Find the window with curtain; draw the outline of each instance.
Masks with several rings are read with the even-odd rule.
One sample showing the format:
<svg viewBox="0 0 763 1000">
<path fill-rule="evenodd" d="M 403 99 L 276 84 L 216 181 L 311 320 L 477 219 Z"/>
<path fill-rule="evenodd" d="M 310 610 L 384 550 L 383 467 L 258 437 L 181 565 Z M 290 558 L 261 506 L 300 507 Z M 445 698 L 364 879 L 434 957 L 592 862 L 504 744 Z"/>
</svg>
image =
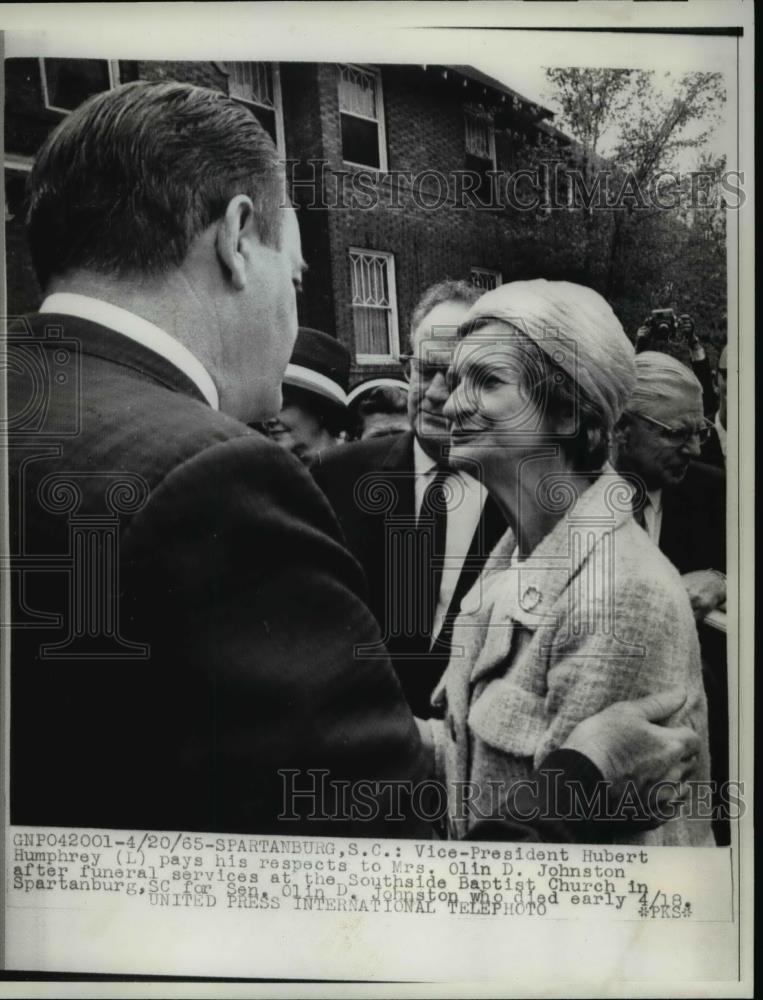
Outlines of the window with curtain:
<svg viewBox="0 0 763 1000">
<path fill-rule="evenodd" d="M 496 170 L 495 138 L 492 118 L 486 113 L 480 113 L 467 109 L 464 116 L 465 126 L 465 168 L 480 176 L 474 191 L 483 203 L 490 203 L 493 191 L 493 179 L 489 172 Z"/>
<path fill-rule="evenodd" d="M 502 284 L 502 276 L 500 271 L 484 268 L 472 267 L 470 275 L 471 284 L 475 287 L 486 291 L 494 289 Z"/>
<path fill-rule="evenodd" d="M 381 75 L 379 71 L 350 65 L 340 65 L 338 69 L 338 97 L 341 123 L 342 155 L 346 162 L 379 170 L 386 170 L 386 142 L 384 129 Z"/>
<path fill-rule="evenodd" d="M 388 361 L 397 358 L 399 351 L 397 323 L 397 310 L 394 273 L 394 260 L 391 254 L 352 248 L 349 253 L 356 358 L 360 362 Z"/>
<path fill-rule="evenodd" d="M 274 141 L 280 154 L 284 156 L 283 118 L 279 66 L 273 63 L 229 62 L 223 64 L 228 76 L 228 84 L 230 96 L 246 104 Z"/>
</svg>

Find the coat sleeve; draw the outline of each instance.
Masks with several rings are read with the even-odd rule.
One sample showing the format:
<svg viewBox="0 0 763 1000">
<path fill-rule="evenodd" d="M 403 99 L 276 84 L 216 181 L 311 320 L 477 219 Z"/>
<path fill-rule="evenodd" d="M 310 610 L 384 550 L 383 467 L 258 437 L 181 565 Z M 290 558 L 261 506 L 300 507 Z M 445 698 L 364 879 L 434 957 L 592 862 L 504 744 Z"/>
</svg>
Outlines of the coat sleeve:
<svg viewBox="0 0 763 1000">
<path fill-rule="evenodd" d="M 164 700 L 186 715 L 176 756 L 189 784 L 208 802 L 217 829 L 278 830 L 285 789 L 318 790 L 296 802 L 297 821 L 284 824 L 290 832 L 426 835 L 429 831 L 400 806 L 386 821 L 379 808 L 379 782 L 417 782 L 426 776 L 419 735 L 380 640 L 375 621 L 358 595 L 363 586 L 360 568 L 341 544 L 337 523 L 320 491 L 293 458 L 255 435 L 214 444 L 167 476 L 133 524 L 124 545 L 128 579 L 144 581 L 140 592 L 131 596 L 132 620 L 151 635 L 155 690 L 174 689 Z M 326 782 L 351 782 L 349 805 L 331 797 Z"/>
<path fill-rule="evenodd" d="M 559 625 L 545 649 L 548 660 L 545 704 L 547 728 L 535 751 L 536 766 L 549 752 L 559 747 L 577 723 L 617 701 L 637 698 L 676 686 L 687 691 L 687 702 L 670 724 L 692 726 L 707 746 L 707 710 L 702 682 L 698 638 L 688 599 L 677 575 L 664 563 L 636 558 L 617 563 L 609 570 L 588 564 L 558 601 Z M 705 758 L 702 763 L 705 770 L 709 762 Z"/>
</svg>

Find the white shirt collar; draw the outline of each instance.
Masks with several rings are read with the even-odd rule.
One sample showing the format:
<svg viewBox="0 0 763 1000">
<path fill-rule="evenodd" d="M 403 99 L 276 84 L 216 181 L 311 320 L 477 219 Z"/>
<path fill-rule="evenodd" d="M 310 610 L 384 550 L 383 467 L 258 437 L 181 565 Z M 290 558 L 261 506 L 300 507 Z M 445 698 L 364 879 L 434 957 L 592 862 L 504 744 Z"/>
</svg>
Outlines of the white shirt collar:
<svg viewBox="0 0 763 1000">
<path fill-rule="evenodd" d="M 652 506 L 657 513 L 660 513 L 662 509 L 662 491 L 661 487 L 656 489 L 647 491 L 647 495 Z"/>
<path fill-rule="evenodd" d="M 437 466 L 436 460 L 432 458 L 425 452 L 417 438 L 414 435 L 414 442 L 413 446 L 414 456 L 414 471 L 417 476 L 429 475 Z"/>
<path fill-rule="evenodd" d="M 158 326 L 129 311 L 97 298 L 70 292 L 57 292 L 46 297 L 39 309 L 39 313 L 58 313 L 82 318 L 112 329 L 131 340 L 153 351 L 167 360 L 188 377 L 197 387 L 214 410 L 219 410 L 219 395 L 213 380 L 204 366 L 183 344 Z"/>
</svg>

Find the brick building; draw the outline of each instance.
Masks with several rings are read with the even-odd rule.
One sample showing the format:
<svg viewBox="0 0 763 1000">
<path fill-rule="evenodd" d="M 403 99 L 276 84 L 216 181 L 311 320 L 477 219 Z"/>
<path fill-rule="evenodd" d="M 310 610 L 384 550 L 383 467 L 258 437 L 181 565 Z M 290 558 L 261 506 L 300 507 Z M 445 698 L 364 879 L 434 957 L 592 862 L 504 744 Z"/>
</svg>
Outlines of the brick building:
<svg viewBox="0 0 763 1000">
<path fill-rule="evenodd" d="M 550 135 L 550 112 L 470 67 L 392 65 L 370 66 L 305 63 L 200 63 L 49 59 L 12 59 L 5 62 L 6 86 L 5 167 L 8 308 L 12 314 L 33 309 L 40 298 L 23 237 L 23 189 L 33 156 L 49 130 L 91 93 L 134 79 L 176 79 L 219 89 L 244 102 L 270 132 L 284 157 L 300 219 L 304 255 L 309 265 L 299 306 L 300 322 L 330 331 L 352 351 L 354 381 L 399 371 L 397 356 L 404 348 L 410 313 L 419 294 L 428 285 L 445 277 L 464 278 L 487 289 L 520 273 L 515 213 L 506 210 L 506 193 L 497 179 L 521 165 L 522 152 Z"/>
</svg>

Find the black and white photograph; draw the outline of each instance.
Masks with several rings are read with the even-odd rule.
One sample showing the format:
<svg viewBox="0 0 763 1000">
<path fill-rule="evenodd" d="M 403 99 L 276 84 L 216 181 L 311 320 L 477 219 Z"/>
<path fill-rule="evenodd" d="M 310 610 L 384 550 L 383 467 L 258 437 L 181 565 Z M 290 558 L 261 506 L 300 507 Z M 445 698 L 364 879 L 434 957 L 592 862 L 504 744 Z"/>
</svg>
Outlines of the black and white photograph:
<svg viewBox="0 0 763 1000">
<path fill-rule="evenodd" d="M 59 35 L 30 11 L 3 25 L 4 246 L 2 635 L 5 834 L 3 967 L 8 980 L 54 975 L 70 990 L 80 975 L 196 977 L 257 983 L 294 981 L 406 989 L 498 988 L 500 996 L 549 995 L 751 996 L 752 496 L 752 13 L 750 3 L 579 5 L 577 14 L 519 4 L 149 4 L 108 24 L 76 4 Z"/>
</svg>

